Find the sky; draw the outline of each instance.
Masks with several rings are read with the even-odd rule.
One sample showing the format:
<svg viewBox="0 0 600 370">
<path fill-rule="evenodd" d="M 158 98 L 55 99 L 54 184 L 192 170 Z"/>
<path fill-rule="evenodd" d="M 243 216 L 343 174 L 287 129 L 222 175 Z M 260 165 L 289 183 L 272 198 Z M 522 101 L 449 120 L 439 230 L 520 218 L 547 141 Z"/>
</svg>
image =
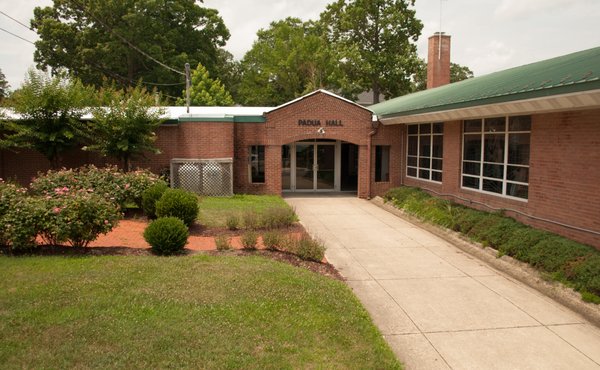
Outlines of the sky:
<svg viewBox="0 0 600 370">
<path fill-rule="evenodd" d="M 415 0 L 416 15 L 425 25 L 417 44 L 419 56 L 426 58 L 428 37 L 440 30 L 440 7 L 441 11 L 441 30 L 452 36 L 451 56 L 452 62 L 467 66 L 478 76 L 501 70 L 582 50 L 600 46 L 600 0 Z M 251 48 L 259 29 L 268 27 L 271 22 L 291 16 L 305 20 L 317 19 L 319 15 L 332 0 L 204 0 L 204 6 L 217 9 L 223 18 L 232 35 L 226 47 L 238 60 Z M 0 30 L 0 68 L 5 75 L 12 89 L 17 88 L 23 80 L 28 68 L 34 65 L 33 58 L 34 46 Z M 52 0 L 0 0 L 0 11 L 28 25 L 36 6 L 52 5 Z M 0 27 L 33 42 L 37 39 L 36 33 L 29 30 L 0 13 Z"/>
</svg>

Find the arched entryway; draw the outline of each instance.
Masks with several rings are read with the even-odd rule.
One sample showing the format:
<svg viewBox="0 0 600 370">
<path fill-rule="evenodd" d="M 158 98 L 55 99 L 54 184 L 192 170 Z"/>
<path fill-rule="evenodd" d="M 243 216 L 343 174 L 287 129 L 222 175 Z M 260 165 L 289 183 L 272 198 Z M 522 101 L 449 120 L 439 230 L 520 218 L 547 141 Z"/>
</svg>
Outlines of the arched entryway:
<svg viewBox="0 0 600 370">
<path fill-rule="evenodd" d="M 287 192 L 337 192 L 341 191 L 356 192 L 358 188 L 358 146 L 352 143 L 331 139 L 307 139 L 286 144 L 282 146 L 282 191 Z"/>
</svg>

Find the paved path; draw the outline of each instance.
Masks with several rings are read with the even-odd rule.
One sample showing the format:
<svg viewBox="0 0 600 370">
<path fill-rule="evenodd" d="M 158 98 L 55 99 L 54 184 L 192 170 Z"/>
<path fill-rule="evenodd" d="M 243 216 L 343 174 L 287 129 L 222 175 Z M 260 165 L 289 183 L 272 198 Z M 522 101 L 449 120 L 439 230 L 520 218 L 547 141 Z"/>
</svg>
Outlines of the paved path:
<svg viewBox="0 0 600 370">
<path fill-rule="evenodd" d="M 319 236 L 328 247 L 326 257 L 347 278 L 347 282 L 363 303 L 395 352 L 408 369 L 600 369 L 600 331 L 573 312 L 542 294 L 506 276 L 434 235 L 411 224 L 364 200 L 352 197 L 338 196 L 327 197 L 296 196 L 286 198 L 287 202 L 294 206 L 302 222 L 312 234 Z"/>
</svg>

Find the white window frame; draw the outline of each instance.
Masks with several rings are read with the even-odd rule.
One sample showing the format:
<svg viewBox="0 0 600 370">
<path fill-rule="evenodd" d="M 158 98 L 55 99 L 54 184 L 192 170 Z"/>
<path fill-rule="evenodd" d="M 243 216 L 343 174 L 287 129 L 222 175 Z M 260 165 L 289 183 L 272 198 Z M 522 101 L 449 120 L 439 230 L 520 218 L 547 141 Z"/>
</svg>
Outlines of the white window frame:
<svg viewBox="0 0 600 370">
<path fill-rule="evenodd" d="M 432 123 L 426 123 L 431 126 L 429 134 L 420 134 L 420 124 L 413 124 L 407 125 L 406 131 L 407 135 L 406 144 L 406 175 L 407 177 L 421 181 L 426 181 L 441 184 L 443 180 L 443 152 L 444 122 L 434 122 Z M 421 167 L 420 162 L 421 156 L 420 151 L 421 137 L 429 137 L 430 147 L 429 159 L 430 159 L 429 167 Z M 408 160 L 409 156 L 409 152 L 408 150 L 410 137 L 414 137 L 417 136 L 417 145 L 416 166 L 410 166 Z M 442 136 L 442 157 L 433 157 L 433 140 L 434 136 Z M 442 161 L 442 170 L 433 169 L 433 159 Z M 433 133 L 433 124 L 442 124 L 442 133 Z M 419 177 L 420 170 L 425 170 L 429 171 L 429 179 Z M 440 173 L 442 177 L 442 181 L 434 180 L 432 178 L 432 172 Z M 408 126 L 417 126 L 417 134 L 409 134 Z M 409 175 L 409 168 L 416 170 L 416 176 Z M 414 155 L 409 157 L 415 157 Z"/>
<path fill-rule="evenodd" d="M 509 134 L 530 134 L 529 146 L 531 154 L 531 130 L 521 131 L 509 131 L 509 118 L 518 116 L 496 116 L 494 117 L 487 117 L 479 119 L 463 120 L 461 129 L 462 133 L 461 142 L 461 165 L 460 188 L 466 190 L 477 192 L 524 202 L 528 202 L 529 192 L 529 182 L 523 182 L 512 180 L 507 180 L 508 166 L 525 168 L 530 169 L 530 165 L 512 164 L 508 164 L 509 150 Z M 496 119 L 498 118 L 504 118 L 504 132 L 494 132 L 494 134 L 504 133 L 504 157 L 502 163 L 490 162 L 485 162 L 485 119 Z M 479 135 L 481 140 L 480 153 L 480 161 L 464 160 L 465 152 L 465 135 L 473 136 Z M 513 184 L 527 186 L 528 190 L 527 198 L 518 197 L 506 194 L 507 190 L 507 184 Z M 503 165 L 503 179 L 484 176 L 484 164 L 495 165 Z M 483 180 L 502 182 L 502 194 L 483 190 Z M 465 132 L 464 127 L 465 121 L 471 121 L 474 120 L 481 120 L 481 128 L 480 132 Z M 464 163 L 478 163 L 480 166 L 479 171 L 479 175 L 464 174 Z M 463 177 L 475 178 L 479 180 L 479 184 L 478 188 L 463 186 Z"/>
</svg>

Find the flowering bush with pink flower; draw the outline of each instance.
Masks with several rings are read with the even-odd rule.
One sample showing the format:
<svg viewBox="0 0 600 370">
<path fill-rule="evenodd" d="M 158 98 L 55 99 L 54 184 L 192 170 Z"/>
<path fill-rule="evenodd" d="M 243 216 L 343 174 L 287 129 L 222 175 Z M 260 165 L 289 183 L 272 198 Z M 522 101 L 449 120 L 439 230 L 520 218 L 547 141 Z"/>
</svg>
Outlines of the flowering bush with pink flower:
<svg viewBox="0 0 600 370">
<path fill-rule="evenodd" d="M 124 173 L 115 166 L 99 168 L 92 165 L 88 165 L 75 169 L 64 169 L 56 171 L 51 170 L 38 176 L 31 184 L 31 189 L 34 194 L 45 197 L 49 199 L 62 196 L 74 191 L 83 191 L 96 194 L 101 197 L 114 203 L 123 208 L 129 203 L 141 204 L 142 192 L 153 184 L 159 181 L 159 176 L 145 170 L 141 170 Z"/>
<path fill-rule="evenodd" d="M 35 239 L 38 234 L 38 226 L 42 217 L 43 202 L 39 199 L 37 199 L 27 196 L 27 190 L 14 184 L 7 183 L 0 179 L 0 246 L 11 248 L 20 249 L 27 248 L 35 246 Z"/>
</svg>

